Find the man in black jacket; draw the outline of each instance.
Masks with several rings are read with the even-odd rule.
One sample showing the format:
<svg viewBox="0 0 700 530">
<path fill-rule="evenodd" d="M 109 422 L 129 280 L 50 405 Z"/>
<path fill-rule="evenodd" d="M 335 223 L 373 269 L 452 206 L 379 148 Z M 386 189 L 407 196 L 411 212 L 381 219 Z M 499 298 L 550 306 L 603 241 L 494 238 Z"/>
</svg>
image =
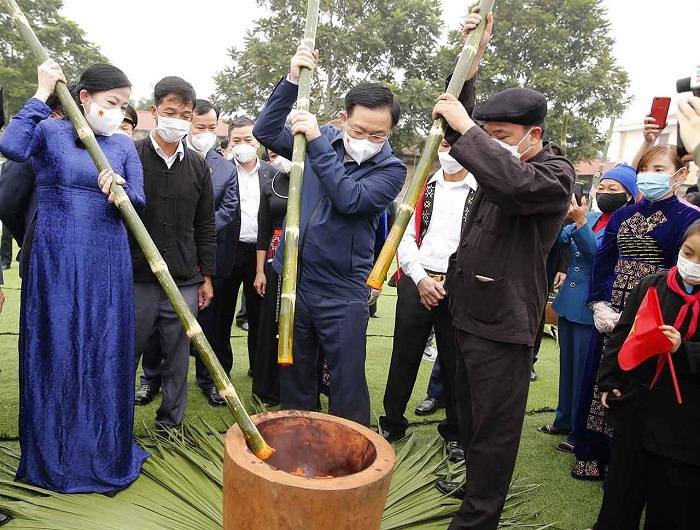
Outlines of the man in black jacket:
<svg viewBox="0 0 700 530">
<path fill-rule="evenodd" d="M 216 239 L 213 190 L 210 171 L 203 157 L 185 147 L 181 140 L 189 133 L 196 95 L 191 85 L 179 77 L 166 77 L 157 83 L 154 90 L 155 104 L 150 108 L 157 125 L 147 138 L 137 141 L 135 145 L 143 166 L 146 206 L 141 218 L 194 315 L 210 305 L 213 295 L 211 277 L 215 274 L 216 252 Z M 162 403 L 156 414 L 156 427 L 167 428 L 179 427 L 184 416 L 187 398 L 187 378 L 190 348 L 189 340 L 169 300 L 157 281 L 141 249 L 130 233 L 130 242 L 134 275 L 136 333 L 135 348 L 137 364 L 152 332 L 156 330 L 164 357 L 162 368 Z"/>
<path fill-rule="evenodd" d="M 457 490 L 458 484 L 438 481 L 438 489 L 465 498 L 449 529 L 495 530 L 498 525 L 516 460 L 529 387 L 533 345 L 546 298 L 547 284 L 545 265 L 547 254 L 555 241 L 571 200 L 575 173 L 572 164 L 565 158 L 554 153 L 549 143 L 542 142 L 547 105 L 546 97 L 533 90 L 518 87 L 495 94 L 474 112 L 474 117 L 484 123 L 483 130 L 477 126 L 461 103 L 449 94 L 441 95 L 434 110 L 434 116 L 442 115 L 458 134 L 448 140 L 453 147 L 449 153 L 474 176 L 479 186 L 456 252 L 451 259 L 445 286 L 449 299 L 458 341 L 457 396 L 461 431 L 469 478 L 465 486 Z"/>
</svg>

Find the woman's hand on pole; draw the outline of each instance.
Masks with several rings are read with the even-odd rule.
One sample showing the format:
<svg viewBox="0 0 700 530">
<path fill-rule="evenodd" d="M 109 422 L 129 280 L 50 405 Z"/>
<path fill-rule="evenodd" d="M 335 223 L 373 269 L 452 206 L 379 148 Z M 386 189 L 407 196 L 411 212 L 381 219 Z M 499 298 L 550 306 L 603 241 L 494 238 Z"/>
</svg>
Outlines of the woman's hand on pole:
<svg viewBox="0 0 700 530">
<path fill-rule="evenodd" d="M 103 170 L 98 177 L 98 185 L 103 193 L 108 196 L 109 203 L 114 203 L 115 196 L 111 191 L 112 180 L 116 177 L 116 183 L 119 185 L 123 185 L 125 182 L 124 178 L 118 175 L 114 174 L 112 170 Z"/>
<path fill-rule="evenodd" d="M 48 98 L 54 91 L 56 83 L 60 81 L 64 83 L 67 83 L 66 79 L 59 64 L 50 59 L 38 66 L 38 86 L 37 91 L 34 97 L 44 102 L 46 102 Z"/>
</svg>

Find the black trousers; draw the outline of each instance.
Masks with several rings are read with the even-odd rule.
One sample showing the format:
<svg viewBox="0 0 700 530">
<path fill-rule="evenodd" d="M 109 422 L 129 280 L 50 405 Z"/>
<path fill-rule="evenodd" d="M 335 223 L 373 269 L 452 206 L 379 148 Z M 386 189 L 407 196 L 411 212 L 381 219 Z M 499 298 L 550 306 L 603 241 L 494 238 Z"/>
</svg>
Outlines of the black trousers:
<svg viewBox="0 0 700 530">
<path fill-rule="evenodd" d="M 255 244 L 239 243 L 233 269 L 229 276 L 225 278 L 217 279 L 214 285 L 214 298 L 210 307 L 200 313 L 200 323 L 206 336 L 209 341 L 225 371 L 230 374 L 233 364 L 233 354 L 230 341 L 231 329 L 234 321 L 236 304 L 239 291 L 242 285 L 246 300 L 249 327 L 247 339 L 249 368 L 253 369 L 257 350 L 260 308 L 262 299 L 256 292 L 253 285 L 256 274 L 256 251 Z M 197 382 L 200 387 L 205 388 L 214 385 L 204 364 L 197 355 L 196 366 Z"/>
<path fill-rule="evenodd" d="M 274 270 L 270 263 L 265 263 L 265 269 L 267 285 L 265 295 L 260 309 L 258 342 L 252 386 L 252 390 L 264 403 L 277 404 L 280 400 L 280 386 L 278 358 L 278 325 L 277 318 L 279 276 Z"/>
<path fill-rule="evenodd" d="M 641 406 L 630 422 L 628 432 L 614 432 L 605 491 L 600 512 L 594 530 L 638 530 L 643 509 L 646 503 L 644 530 L 688 530 L 698 528 L 695 504 L 700 497 L 700 466 L 659 455 L 643 448 L 643 409 Z"/>
<path fill-rule="evenodd" d="M 641 517 L 645 502 L 645 484 L 646 480 L 645 451 L 642 445 L 643 421 L 640 407 L 629 422 L 625 433 L 616 431 L 613 435 L 607 476 L 602 504 L 594 530 L 639 530 Z M 671 525 L 666 528 L 676 528 Z"/>
<path fill-rule="evenodd" d="M 458 355 L 456 385 L 459 420 L 468 473 L 464 501 L 449 526 L 449 530 L 497 530 L 516 461 L 530 384 L 529 377 L 532 364 L 532 348 L 525 345 L 492 341 L 463 331 L 456 330 Z"/>
<path fill-rule="evenodd" d="M 383 402 L 386 415 L 378 418 L 382 430 L 394 433 L 404 433 L 409 424 L 404 414 L 415 384 L 426 342 L 434 325 L 440 367 L 445 387 L 446 419 L 437 427 L 441 435 L 446 441 L 460 441 L 458 417 L 455 394 L 455 381 L 457 366 L 456 337 L 446 297 L 439 305 L 431 310 L 426 309 L 420 302 L 420 296 L 414 281 L 404 273 L 396 286 L 398 295 L 396 310 L 392 357 Z"/>
<path fill-rule="evenodd" d="M 0 238 L 0 264 L 4 267 L 10 267 L 13 259 L 12 252 L 12 236 L 8 228 L 3 225 L 2 228 L 2 234 Z"/>
</svg>

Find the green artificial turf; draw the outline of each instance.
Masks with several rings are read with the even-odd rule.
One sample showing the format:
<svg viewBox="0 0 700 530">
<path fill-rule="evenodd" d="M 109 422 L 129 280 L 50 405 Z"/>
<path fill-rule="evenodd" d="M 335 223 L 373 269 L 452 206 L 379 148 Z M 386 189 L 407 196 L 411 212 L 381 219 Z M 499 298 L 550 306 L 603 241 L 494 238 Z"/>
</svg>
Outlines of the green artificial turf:
<svg viewBox="0 0 700 530">
<path fill-rule="evenodd" d="M 539 380 L 532 384 L 529 399 L 516 471 L 517 476 L 542 485 L 527 503 L 527 510 L 539 509 L 541 524 L 556 523 L 557 527 L 566 530 L 584 530 L 594 523 L 601 500 L 601 483 L 576 481 L 569 476 L 574 457 L 555 450 L 555 446 L 564 437 L 547 435 L 537 432 L 537 427 L 552 422 L 557 400 L 558 374 L 558 349 L 554 340 L 548 337 L 544 339 L 537 366 Z M 17 339 L 19 299 L 19 280 L 17 276 L 17 263 L 13 263 L 12 269 L 4 271 L 6 304 L 0 317 L 0 444 L 17 449 L 17 426 L 18 400 Z M 379 300 L 378 318 L 370 318 L 367 343 L 367 374 L 371 400 L 373 424 L 383 412 L 382 400 L 391 353 L 396 290 L 387 287 Z M 431 416 L 418 417 L 412 412 L 416 404 L 424 398 L 432 364 L 423 361 L 406 415 L 419 441 L 430 442 L 436 436 L 436 425 L 444 416 L 443 410 Z M 233 383 L 250 412 L 256 411 L 251 399 L 251 380 L 247 376 L 246 332 L 234 327 L 231 340 L 235 357 L 232 379 Z M 195 383 L 193 361 L 190 366 L 188 415 L 202 418 L 223 430 L 230 421 L 228 410 L 211 408 Z M 152 426 L 159 398 L 150 404 L 136 409 L 135 430 L 138 435 L 145 432 L 145 425 Z"/>
</svg>

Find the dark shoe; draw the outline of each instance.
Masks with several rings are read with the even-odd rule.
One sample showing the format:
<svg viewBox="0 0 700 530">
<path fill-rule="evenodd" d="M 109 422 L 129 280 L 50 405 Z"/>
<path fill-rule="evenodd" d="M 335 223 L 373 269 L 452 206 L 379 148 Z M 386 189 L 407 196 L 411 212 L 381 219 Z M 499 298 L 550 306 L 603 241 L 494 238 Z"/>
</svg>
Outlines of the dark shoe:
<svg viewBox="0 0 700 530">
<path fill-rule="evenodd" d="M 461 443 L 457 441 L 448 441 L 446 443 L 447 451 L 449 456 L 449 460 L 454 463 L 464 462 L 465 456 Z"/>
<path fill-rule="evenodd" d="M 12 518 L 10 515 L 4 512 L 0 511 L 0 526 L 2 526 L 8 523 Z"/>
<path fill-rule="evenodd" d="M 415 409 L 415 414 L 420 415 L 430 415 L 436 412 L 440 408 L 444 408 L 444 402 L 442 399 L 438 400 L 428 395 Z"/>
<path fill-rule="evenodd" d="M 251 368 L 249 368 L 247 372 L 247 376 L 252 378 L 254 374 L 253 369 Z"/>
<path fill-rule="evenodd" d="M 463 500 L 465 496 L 466 492 L 466 486 L 458 482 L 453 482 L 445 480 L 441 479 L 437 480 L 435 485 L 438 490 L 445 495 L 461 500 Z"/>
<path fill-rule="evenodd" d="M 556 427 L 551 424 L 548 424 L 538 428 L 537 430 L 546 434 L 555 435 L 565 435 L 569 433 L 569 431 L 562 429 Z"/>
<path fill-rule="evenodd" d="M 237 327 L 247 332 L 249 329 L 249 324 L 247 320 L 246 321 L 236 322 Z"/>
<path fill-rule="evenodd" d="M 561 441 L 556 447 L 556 449 L 560 451 L 565 453 L 572 454 L 575 452 L 574 447 L 575 446 L 571 443 L 566 441 Z"/>
<path fill-rule="evenodd" d="M 135 405 L 145 405 L 151 402 L 158 393 L 160 388 L 156 386 L 148 384 L 141 384 L 139 388 L 135 394 Z"/>
<path fill-rule="evenodd" d="M 406 435 L 405 431 L 403 432 L 392 432 L 384 430 L 380 430 L 380 434 L 390 443 L 403 439 Z"/>
<path fill-rule="evenodd" d="M 538 375 L 534 369 L 534 367 L 531 371 L 530 380 L 530 382 L 534 382 L 537 381 L 538 377 Z"/>
<path fill-rule="evenodd" d="M 226 401 L 219 393 L 215 386 L 212 386 L 208 388 L 202 388 L 202 392 L 208 399 L 209 404 L 214 407 L 222 407 L 226 406 Z"/>
</svg>

